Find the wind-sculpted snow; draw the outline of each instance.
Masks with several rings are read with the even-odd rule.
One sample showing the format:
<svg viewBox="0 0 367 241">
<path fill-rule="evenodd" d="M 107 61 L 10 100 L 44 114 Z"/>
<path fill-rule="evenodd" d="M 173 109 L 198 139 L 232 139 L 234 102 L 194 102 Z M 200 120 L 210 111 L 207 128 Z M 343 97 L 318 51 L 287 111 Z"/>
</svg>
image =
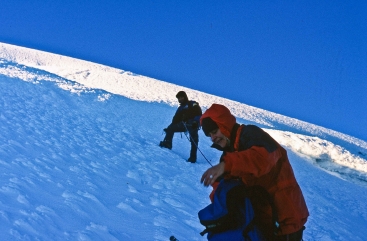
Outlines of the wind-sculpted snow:
<svg viewBox="0 0 367 241">
<path fill-rule="evenodd" d="M 239 118 L 266 126 L 278 129 L 285 127 L 292 131 L 297 131 L 314 135 L 324 138 L 335 138 L 367 150 L 367 143 L 361 140 L 348 135 L 288 117 L 254 107 L 234 101 L 187 88 L 125 71 L 86 61 L 21 47 L 0 43 L 0 57 L 8 61 L 17 63 L 43 70 L 52 73 L 69 80 L 75 81 L 82 84 L 87 87 L 99 89 L 103 89 L 111 93 L 118 94 L 136 100 L 152 102 L 162 102 L 173 106 L 177 105 L 177 101 L 173 98 L 178 91 L 183 90 L 187 92 L 190 98 L 198 101 L 203 108 L 208 108 L 213 103 L 220 103 L 225 105 Z"/>
<path fill-rule="evenodd" d="M 327 170 L 341 174 L 343 178 L 348 178 L 346 179 L 359 182 L 362 180 L 362 185 L 367 185 L 367 164 L 365 152 L 356 152 L 352 153 L 347 149 L 321 138 L 284 131 L 268 129 L 268 132 L 277 137 L 276 139 L 299 154 L 308 156 L 313 163 Z M 17 77 L 28 82 L 38 83 L 41 81 L 51 81 L 56 83 L 61 88 L 75 93 L 88 92 L 95 92 L 94 90 L 76 82 L 66 80 L 56 75 L 52 74 L 33 68 L 13 63 L 9 63 L 3 60 L 0 64 L 0 73 L 13 77 Z M 107 99 L 112 95 L 107 92 L 98 96 L 98 99 L 102 101 Z M 233 107 L 234 113 L 240 108 Z M 220 101 L 218 97 L 212 96 L 214 102 L 215 98 Z M 261 115 L 267 112 L 259 110 Z M 232 105 L 236 102 L 232 102 L 227 103 Z M 255 122 L 259 123 L 265 124 L 261 122 Z M 254 117 L 255 119 L 259 117 Z"/>
<path fill-rule="evenodd" d="M 230 100 L 154 79 L 98 64 L 68 57 L 20 47 L 0 43 L 0 53 L 1 63 L 0 74 L 16 77 L 28 81 L 38 78 L 44 80 L 52 80 L 57 81 L 60 87 L 76 92 L 88 89 L 103 89 L 110 93 L 124 96 L 128 98 L 141 101 L 166 103 L 172 106 L 177 106 L 177 102 L 174 97 L 177 92 L 183 90 L 187 92 L 191 99 L 195 99 L 200 103 L 204 110 L 209 107 L 213 103 L 220 103 L 226 105 L 239 120 L 239 122 L 248 123 L 254 123 L 263 127 L 287 131 L 310 136 L 316 136 L 323 140 L 327 140 L 339 146 L 343 150 L 347 149 L 351 153 L 351 158 L 337 158 L 321 151 L 317 151 L 318 154 L 307 153 L 311 158 L 318 159 L 318 155 L 328 156 L 331 158 L 321 158 L 327 160 L 327 164 L 331 162 L 360 171 L 366 172 L 367 160 L 367 143 L 356 138 L 328 129 L 288 117 Z M 101 97 L 101 99 L 108 98 L 108 93 Z M 65 85 L 65 80 L 73 80 Z M 41 73 L 40 70 L 48 71 Z M 295 141 L 294 145 L 298 145 Z"/>
<path fill-rule="evenodd" d="M 160 118 L 167 116 L 157 113 L 168 113 L 173 110 L 162 105 L 150 104 L 130 100 L 120 96 L 113 96 L 108 100 L 101 101 L 100 97 L 107 93 L 101 90 L 73 93 L 60 89 L 56 83 L 38 79 L 27 83 L 16 78 L 6 78 L 0 75 L 0 170 L 2 174 L 0 178 L 0 240 L 164 240 L 162 234 L 168 235 L 173 231 L 196 237 L 200 226 L 196 218 L 197 204 L 205 205 L 207 194 L 199 182 L 196 167 L 187 163 L 174 152 L 163 150 L 157 146 L 161 124 Z M 198 196 L 193 200 L 182 205 L 182 196 Z M 173 230 L 166 230 L 170 227 L 178 227 L 178 223 L 183 227 Z M 175 213 L 184 214 L 184 219 L 179 218 Z M 145 116 L 150 107 L 149 119 Z"/>
<path fill-rule="evenodd" d="M 322 139 L 318 137 L 314 137 L 305 135 L 297 134 L 285 131 L 273 130 L 265 130 L 282 145 L 287 147 L 294 152 L 306 157 L 311 163 L 335 174 L 340 177 L 367 187 L 367 174 L 366 155 L 361 153 L 354 154 L 342 147 L 327 140 Z"/>
<path fill-rule="evenodd" d="M 222 103 L 230 107 L 241 123 L 258 123 L 287 149 L 297 179 L 304 193 L 310 212 L 310 217 L 306 225 L 305 240 L 350 240 L 363 241 L 367 235 L 366 166 L 367 152 L 363 141 L 329 130 L 229 100 L 149 78 L 88 62 L 28 49 L 2 44 L 0 49 L 0 173 L 0 240 L 168 240 L 172 234 L 180 240 L 206 240 L 198 234 L 203 228 L 198 221 L 197 212 L 209 203 L 208 195 L 211 190 L 200 185 L 200 176 L 210 166 L 200 154 L 196 165 L 185 162 L 190 144 L 185 136 L 175 135 L 173 150 L 161 149 L 157 145 L 163 137 L 162 129 L 168 125 L 176 108 L 174 96 L 178 90 L 186 90 L 192 99 L 198 100 L 206 108 L 213 102 Z M 210 140 L 200 131 L 199 148 L 213 164 L 218 162 L 220 153 L 210 148 Z M 317 135 L 311 135 L 312 129 Z"/>
</svg>

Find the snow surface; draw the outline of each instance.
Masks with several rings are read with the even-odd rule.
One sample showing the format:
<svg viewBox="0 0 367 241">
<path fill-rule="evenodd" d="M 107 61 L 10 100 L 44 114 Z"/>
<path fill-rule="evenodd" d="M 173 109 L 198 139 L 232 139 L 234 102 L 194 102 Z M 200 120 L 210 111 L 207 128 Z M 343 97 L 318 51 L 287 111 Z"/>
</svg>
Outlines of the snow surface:
<svg viewBox="0 0 367 241">
<path fill-rule="evenodd" d="M 184 135 L 175 135 L 172 151 L 156 146 L 163 137 L 162 129 L 168 125 L 177 107 L 175 95 L 179 90 L 186 90 L 190 99 L 198 100 L 204 110 L 214 103 L 220 103 L 229 107 L 240 123 L 255 124 L 263 128 L 287 149 L 297 178 L 304 193 L 310 214 L 303 240 L 367 240 L 367 142 L 338 132 L 237 102 L 132 73 L 85 61 L 16 46 L 0 43 L 0 240 L 168 240 L 172 234 L 180 240 L 207 240 L 198 234 L 203 228 L 197 219 L 197 212 L 209 203 L 208 195 L 211 190 L 200 185 L 200 177 L 209 166 L 204 157 L 199 155 L 197 164 L 186 163 L 190 144 Z M 213 164 L 217 163 L 220 153 L 210 147 L 210 140 L 200 132 L 199 148 Z"/>
</svg>

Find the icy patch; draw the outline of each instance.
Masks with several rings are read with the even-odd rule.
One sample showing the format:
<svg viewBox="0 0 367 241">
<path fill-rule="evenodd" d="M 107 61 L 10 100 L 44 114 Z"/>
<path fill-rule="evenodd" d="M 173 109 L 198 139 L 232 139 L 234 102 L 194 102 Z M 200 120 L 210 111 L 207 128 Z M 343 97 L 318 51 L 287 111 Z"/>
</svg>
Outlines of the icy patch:
<svg viewBox="0 0 367 241">
<path fill-rule="evenodd" d="M 322 139 L 318 137 L 298 134 L 285 131 L 273 130 L 267 129 L 266 131 L 282 145 L 304 157 L 306 156 L 312 163 L 330 172 L 339 177 L 367 186 L 367 159 L 361 157 L 359 152 L 354 154 L 348 150 L 327 140 Z"/>
</svg>

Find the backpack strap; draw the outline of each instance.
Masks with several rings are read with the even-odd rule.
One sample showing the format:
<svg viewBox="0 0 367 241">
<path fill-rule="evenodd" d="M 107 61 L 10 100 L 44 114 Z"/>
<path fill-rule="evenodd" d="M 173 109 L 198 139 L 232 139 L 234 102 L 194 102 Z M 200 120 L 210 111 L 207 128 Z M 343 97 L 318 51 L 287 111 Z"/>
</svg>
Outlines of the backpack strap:
<svg viewBox="0 0 367 241">
<path fill-rule="evenodd" d="M 251 186 L 253 187 L 248 187 L 248 191 L 251 192 L 251 196 L 256 199 L 252 201 L 260 201 L 261 205 L 265 204 L 270 205 L 272 213 L 272 236 L 273 239 L 276 235 L 278 231 L 278 225 L 277 220 L 278 222 L 278 216 L 277 214 L 275 205 L 273 200 L 269 193 L 262 187 L 260 186 Z M 255 219 L 251 221 L 254 221 L 254 225 L 258 224 L 259 220 L 255 218 Z M 255 216 L 256 218 L 256 214 L 255 212 Z"/>
<path fill-rule="evenodd" d="M 242 234 L 246 241 L 249 238 L 248 235 L 251 230 L 255 227 L 255 223 L 256 223 L 254 218 L 253 218 L 243 231 Z"/>
</svg>

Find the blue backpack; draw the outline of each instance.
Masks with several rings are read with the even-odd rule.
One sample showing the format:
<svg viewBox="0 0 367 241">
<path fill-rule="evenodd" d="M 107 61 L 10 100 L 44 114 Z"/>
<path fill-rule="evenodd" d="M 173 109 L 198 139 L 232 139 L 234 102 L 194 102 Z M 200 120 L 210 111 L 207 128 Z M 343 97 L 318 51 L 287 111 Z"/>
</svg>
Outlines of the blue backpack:
<svg viewBox="0 0 367 241">
<path fill-rule="evenodd" d="M 207 239 L 210 241 L 265 241 L 265 239 L 256 225 L 254 221 L 254 211 L 250 200 L 247 196 L 246 187 L 241 180 L 235 179 L 230 179 L 228 180 L 222 179 L 214 193 L 213 202 L 198 212 L 199 219 L 201 224 L 207 228 L 204 231 L 200 233 L 203 237 L 207 232 Z"/>
</svg>

